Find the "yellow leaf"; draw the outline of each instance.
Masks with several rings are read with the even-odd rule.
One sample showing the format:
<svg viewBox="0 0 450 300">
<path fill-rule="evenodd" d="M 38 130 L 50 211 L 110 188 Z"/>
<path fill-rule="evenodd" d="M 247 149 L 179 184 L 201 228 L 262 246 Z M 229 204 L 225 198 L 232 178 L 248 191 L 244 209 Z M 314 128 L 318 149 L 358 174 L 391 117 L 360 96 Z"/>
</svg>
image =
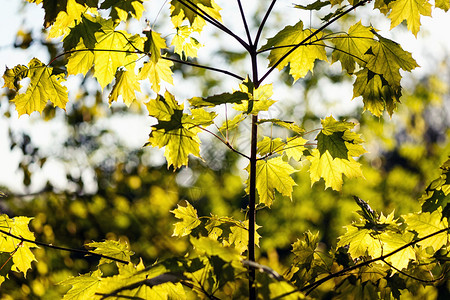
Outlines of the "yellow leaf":
<svg viewBox="0 0 450 300">
<path fill-rule="evenodd" d="M 125 70 L 121 70 L 116 73 L 116 81 L 112 90 L 109 96 L 109 102 L 111 105 L 113 101 L 117 101 L 118 97 L 121 96 L 124 102 L 127 106 L 130 106 L 132 102 L 136 99 L 135 92 L 140 92 L 140 86 L 136 74 L 132 71 Z"/>
<path fill-rule="evenodd" d="M 73 27 L 81 18 L 83 14 L 87 12 L 87 7 L 84 5 L 79 3 L 75 0 L 67 0 L 67 5 L 66 9 L 59 12 L 57 16 L 55 21 L 51 27 L 48 37 L 51 38 L 55 38 L 64 35 L 68 34 L 70 27 Z M 91 12 L 96 10 L 90 9 Z"/>
<path fill-rule="evenodd" d="M 383 252 L 382 254 L 385 255 L 390 253 L 404 246 L 412 241 L 414 237 L 414 234 L 410 232 L 406 232 L 401 234 L 388 231 L 381 234 L 381 240 L 383 244 L 382 248 Z M 415 252 L 412 246 L 410 246 L 405 248 L 386 258 L 386 260 L 390 263 L 395 267 L 401 270 L 408 267 L 409 260 L 415 260 L 416 257 Z"/>
<path fill-rule="evenodd" d="M 81 74 L 85 75 L 92 67 L 94 63 L 95 56 L 93 51 L 90 51 L 84 46 L 83 42 L 80 42 L 74 50 L 75 52 L 72 53 L 68 59 L 67 67 L 67 71 L 69 75 L 74 75 Z"/>
<path fill-rule="evenodd" d="M 397 0 L 389 3 L 389 8 L 392 10 L 388 17 L 391 19 L 391 29 L 395 27 L 400 24 L 403 20 L 407 20 L 407 28 L 416 36 L 420 29 L 420 15 L 431 16 L 431 5 L 428 0 Z"/>
<path fill-rule="evenodd" d="M 380 241 L 372 236 L 372 231 L 368 229 L 361 228 L 351 225 L 346 227 L 347 231 L 344 236 L 341 236 L 337 245 L 339 247 L 343 247 L 349 244 L 349 253 L 353 259 L 360 258 L 358 257 L 369 255 L 373 258 L 381 256 L 382 250 Z"/>
<path fill-rule="evenodd" d="M 435 3 L 435 5 L 436 7 L 441 9 L 445 11 L 446 13 L 450 8 L 450 1 L 448 0 L 436 0 Z"/>
<path fill-rule="evenodd" d="M 177 236 L 181 237 L 190 234 L 192 230 L 201 224 L 201 222 L 198 218 L 196 209 L 186 200 L 186 207 L 181 206 L 177 204 L 177 208 L 171 211 L 177 219 L 181 219 L 183 221 L 178 222 L 174 225 L 175 227 L 174 231 L 173 236 Z"/>
<path fill-rule="evenodd" d="M 313 70 L 315 60 L 317 59 L 327 61 L 325 46 L 322 41 L 318 41 L 323 35 L 322 33 L 318 33 L 315 37 L 306 42 L 306 44 L 299 47 L 294 51 L 277 66 L 278 70 L 282 70 L 285 66 L 290 65 L 290 73 L 293 77 L 295 81 L 305 76 L 308 72 Z M 268 39 L 267 44 L 263 46 L 260 50 L 271 50 L 269 56 L 269 67 L 274 65 L 288 52 L 296 45 L 300 43 L 312 34 L 315 29 L 309 29 L 303 30 L 303 24 L 301 20 L 300 22 L 293 26 L 287 26 L 272 38 Z"/>
<path fill-rule="evenodd" d="M 162 80 L 168 83 L 173 84 L 173 76 L 172 78 L 173 73 L 171 69 L 173 65 L 171 61 L 163 59 L 159 59 L 157 63 L 155 63 L 151 60 L 145 63 L 139 72 L 138 79 L 141 80 L 148 78 L 151 84 L 152 89 L 155 93 L 159 93 L 161 88 L 160 84 Z"/>
<path fill-rule="evenodd" d="M 30 114 L 35 111 L 42 112 L 48 101 L 51 101 L 54 105 L 64 109 L 68 100 L 67 88 L 60 83 L 65 80 L 62 74 L 56 75 L 52 74 L 52 68 L 45 65 L 36 58 L 33 58 L 30 62 L 28 66 L 29 67 L 27 75 L 30 79 L 29 85 L 25 93 L 19 94 L 11 101 L 15 103 L 20 118 L 21 114 Z"/>
<path fill-rule="evenodd" d="M 427 212 L 423 212 L 414 214 L 409 214 L 403 217 L 405 221 L 408 225 L 407 229 L 417 232 L 417 237 L 422 238 L 433 233 L 448 227 L 448 223 L 446 218 L 442 218 L 442 213 L 436 210 L 431 213 Z M 448 240 L 448 236 L 447 232 L 441 232 L 443 233 L 434 236 L 422 241 L 416 244 L 425 247 L 429 246 L 433 248 L 434 252 L 438 251 L 441 247 L 447 244 Z"/>
</svg>

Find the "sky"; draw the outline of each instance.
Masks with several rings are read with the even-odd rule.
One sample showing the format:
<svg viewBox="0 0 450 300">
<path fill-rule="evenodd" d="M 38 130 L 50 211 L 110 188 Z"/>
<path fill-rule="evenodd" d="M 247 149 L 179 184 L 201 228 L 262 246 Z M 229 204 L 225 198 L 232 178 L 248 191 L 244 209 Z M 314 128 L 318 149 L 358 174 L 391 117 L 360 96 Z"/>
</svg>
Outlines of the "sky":
<svg viewBox="0 0 450 300">
<path fill-rule="evenodd" d="M 399 42 L 405 50 L 412 52 L 413 56 L 421 67 L 413 71 L 412 75 L 418 77 L 434 72 L 442 59 L 450 56 L 450 35 L 448 31 L 450 27 L 450 21 L 449 14 L 439 10 L 433 10 L 433 18 L 421 17 L 422 28 L 417 37 L 399 28 L 389 31 L 389 21 L 377 22 L 377 27 L 384 36 L 390 37 Z M 17 165 L 20 158 L 20 151 L 10 151 L 7 133 L 7 123 L 11 124 L 15 128 L 31 131 L 37 145 L 50 152 L 54 146 L 63 141 L 67 133 L 54 123 L 41 121 L 39 114 L 35 113 L 31 116 L 23 116 L 19 118 L 14 114 L 10 119 L 0 118 L 0 185 L 4 185 L 13 190 L 19 191 L 22 179 L 21 173 L 17 171 Z M 48 60 L 48 54 L 37 45 L 33 45 L 25 51 L 16 50 L 12 47 L 17 31 L 22 28 L 34 30 L 36 37 L 43 22 L 43 10 L 34 5 L 26 5 L 21 12 L 22 19 L 17 13 L 22 5 L 22 1 L 15 0 L 2 3 L 0 23 L 0 64 L 2 74 L 6 65 L 11 68 L 18 64 L 26 65 L 31 58 L 37 57 L 44 62 Z M 150 124 L 148 118 L 131 118 L 114 122 L 114 129 L 132 147 L 139 147 L 147 140 Z M 292 25 L 298 20 L 300 11 L 291 8 L 292 2 L 301 3 L 295 0 L 290 2 L 278 1 L 276 9 L 281 11 L 281 15 L 270 18 L 267 27 L 281 30 L 280 25 Z M 189 89 L 190 81 L 186 81 L 181 78 L 176 78 L 175 84 L 182 97 L 193 97 L 195 90 Z M 63 166 L 55 160 L 48 163 L 43 173 L 52 173 L 55 178 L 64 176 Z M 352 89 L 347 87 L 342 88 L 334 87 L 333 92 L 329 96 L 332 101 L 336 97 L 351 99 L 352 95 Z M 226 1 L 217 1 L 223 8 L 223 20 L 235 19 L 234 15 L 226 16 L 236 11 L 226 9 Z M 251 11 L 255 9 L 257 0 L 243 1 L 246 11 Z M 280 100 L 290 97 L 283 87 L 275 87 L 275 94 L 282 95 Z M 160 6 L 163 1 L 152 1 L 148 5 L 148 10 L 154 12 Z M 336 109 L 352 110 L 361 103 L 354 101 Z M 34 189 L 38 188 L 47 180 L 42 176 L 35 176 Z M 300 15 L 306 24 L 310 20 L 311 25 L 316 27 L 320 24 L 314 24 L 310 15 L 304 13 Z M 323 105 L 317 104 L 316 110 L 320 114 L 329 113 Z M 233 47 L 233 41 L 224 39 L 220 46 Z M 226 24 L 233 28 L 240 29 L 241 23 L 236 21 Z M 3 98 L 0 108 L 0 116 L 7 109 Z M 291 16 L 284 14 L 283 5 L 288 9 L 296 14 Z M 212 51 L 205 48 L 199 53 L 208 56 Z M 275 72 L 268 79 L 276 81 L 279 73 Z M 361 14 L 369 13 L 370 7 L 364 7 Z M 55 181 L 63 187 L 66 181 Z M 0 85 L 3 86 L 3 80 L 0 80 Z M 136 133 L 130 136 L 129 132 Z"/>
</svg>

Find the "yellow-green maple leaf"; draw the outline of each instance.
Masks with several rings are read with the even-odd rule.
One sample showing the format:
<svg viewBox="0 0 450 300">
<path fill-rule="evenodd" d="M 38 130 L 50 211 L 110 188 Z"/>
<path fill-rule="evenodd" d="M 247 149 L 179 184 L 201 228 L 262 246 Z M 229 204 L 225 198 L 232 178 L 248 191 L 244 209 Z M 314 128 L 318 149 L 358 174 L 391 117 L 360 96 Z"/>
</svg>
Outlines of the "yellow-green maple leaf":
<svg viewBox="0 0 450 300">
<path fill-rule="evenodd" d="M 206 24 L 206 22 L 203 18 L 199 16 L 197 12 L 200 12 L 200 8 L 202 10 L 215 20 L 221 21 L 220 11 L 221 9 L 214 0 L 191 0 L 192 5 L 191 9 L 178 1 L 172 0 L 170 9 L 172 22 L 175 24 L 180 24 L 184 20 L 188 20 L 192 29 L 196 31 L 200 32 Z"/>
<path fill-rule="evenodd" d="M 11 268 L 13 271 L 23 272 L 25 277 L 27 272 L 31 267 L 31 263 L 36 260 L 34 255 L 29 248 L 38 247 L 34 244 L 29 242 L 23 242 L 10 236 L 7 236 L 0 233 L 0 252 L 6 252 L 13 253 L 12 258 L 13 264 Z M 0 228 L 8 231 L 12 234 L 33 241 L 35 240 L 34 234 L 29 230 L 28 225 L 31 219 L 31 218 L 19 216 L 11 219 L 5 215 L 0 215 Z"/>
<path fill-rule="evenodd" d="M 348 122 L 338 122 L 331 115 L 322 121 L 323 128 L 316 138 L 317 142 L 317 149 L 313 149 L 310 156 L 306 157 L 311 161 L 310 172 L 311 183 L 313 184 L 323 178 L 325 181 L 326 188 L 330 187 L 335 190 L 340 190 L 343 182 L 342 176 L 344 175 L 350 178 L 355 177 L 363 177 L 359 162 L 355 161 L 353 157 L 357 157 L 366 152 L 364 148 L 361 146 L 362 140 L 359 135 L 350 131 L 356 124 Z"/>
<path fill-rule="evenodd" d="M 191 36 L 195 31 L 191 28 L 180 23 L 175 26 L 176 30 L 176 33 L 172 39 L 171 46 L 174 46 L 174 52 L 184 59 L 188 57 L 197 57 L 197 53 L 199 48 L 203 46 L 197 39 Z"/>
<path fill-rule="evenodd" d="M 155 63 L 151 60 L 145 63 L 139 71 L 138 80 L 148 79 L 150 81 L 152 90 L 156 93 L 160 93 L 161 85 L 160 87 L 161 81 L 166 82 L 173 85 L 173 76 L 172 78 L 173 73 L 171 69 L 173 64 L 170 60 L 160 59 Z"/>
<path fill-rule="evenodd" d="M 42 112 L 48 101 L 52 102 L 54 106 L 57 106 L 64 109 L 68 100 L 67 88 L 60 84 L 65 80 L 62 74 L 56 75 L 52 74 L 52 68 L 45 65 L 36 58 L 33 58 L 28 65 L 27 77 L 30 78 L 30 82 L 25 93 L 19 94 L 11 101 L 15 103 L 17 112 L 19 113 L 19 117 L 23 114 L 30 114 L 35 111 Z"/>
<path fill-rule="evenodd" d="M 177 236 L 181 237 L 190 234 L 192 230 L 201 224 L 201 222 L 198 217 L 196 209 L 186 200 L 186 207 L 181 206 L 177 204 L 177 208 L 171 211 L 177 219 L 183 220 L 176 223 L 174 229 L 173 236 Z"/>
<path fill-rule="evenodd" d="M 100 9 L 110 9 L 110 15 L 114 20 L 125 21 L 128 19 L 128 15 L 130 15 L 134 18 L 138 20 L 142 17 L 142 15 L 145 10 L 142 0 L 119 0 L 121 1 L 113 0 L 107 0 L 101 3 Z"/>
<path fill-rule="evenodd" d="M 407 229 L 411 231 L 417 232 L 417 237 L 422 238 L 433 233 L 443 229 L 448 228 L 448 223 L 446 218 L 442 218 L 442 213 L 437 210 L 431 213 L 427 212 L 423 212 L 414 214 L 409 214 L 403 217 L 405 221 L 408 225 Z M 448 236 L 447 232 L 443 232 L 439 234 L 422 241 L 421 241 L 416 244 L 425 247 L 432 247 L 435 253 L 443 246 L 447 244 L 448 240 Z"/>
<path fill-rule="evenodd" d="M 161 49 L 163 49 L 167 47 L 165 39 L 160 36 L 162 35 L 152 30 L 147 30 L 149 31 L 145 31 L 147 39 L 144 44 L 144 52 L 149 53 L 150 53 L 150 60 L 155 63 L 158 62 L 158 61 L 161 56 Z"/>
<path fill-rule="evenodd" d="M 262 156 L 271 153 L 269 154 L 276 153 L 281 153 L 283 149 L 283 147 L 285 143 L 279 138 L 272 139 L 269 137 L 265 136 L 262 140 L 257 143 L 257 148 L 258 154 Z"/>
<path fill-rule="evenodd" d="M 132 102 L 136 99 L 135 92 L 140 92 L 140 86 L 136 75 L 132 69 L 130 70 L 121 70 L 117 71 L 115 78 L 116 81 L 111 92 L 109 96 L 109 102 L 111 105 L 113 101 L 117 101 L 118 97 L 121 96 L 124 102 L 127 106 L 130 106 Z"/>
<path fill-rule="evenodd" d="M 339 247 L 350 246 L 348 251 L 352 258 L 355 259 L 364 256 L 369 255 L 373 258 L 381 256 L 382 250 L 380 241 L 372 235 L 372 230 L 357 227 L 357 226 L 350 225 L 346 227 L 347 231 L 344 235 L 340 237 L 337 246 Z"/>
<path fill-rule="evenodd" d="M 299 136 L 295 136 L 297 137 L 288 138 L 285 145 L 283 149 L 283 151 L 287 156 L 288 158 L 292 158 L 297 161 L 300 161 L 303 155 L 304 150 L 306 150 L 305 144 L 309 141 Z"/>
<path fill-rule="evenodd" d="M 79 3 L 75 0 L 67 0 L 67 4 L 66 9 L 60 11 L 57 16 L 55 21 L 51 27 L 49 33 L 48 38 L 54 38 L 68 34 L 70 27 L 73 27 L 81 18 L 83 14 L 87 12 L 87 7 L 83 4 Z M 92 8 L 90 11 L 95 12 Z"/>
<path fill-rule="evenodd" d="M 373 31 L 378 38 L 378 42 L 374 43 L 366 53 L 364 58 L 367 62 L 366 67 L 371 71 L 377 74 L 381 74 L 388 84 L 394 87 L 394 88 L 400 86 L 401 76 L 399 70 L 402 69 L 406 71 L 410 71 L 419 66 L 412 57 L 410 53 L 402 49 L 400 45 L 393 41 L 379 35 Z"/>
<path fill-rule="evenodd" d="M 277 157 L 266 160 L 258 160 L 256 167 L 256 187 L 259 197 L 259 202 L 264 204 L 270 207 L 275 198 L 275 190 L 292 199 L 292 194 L 293 188 L 296 184 L 290 175 L 295 172 L 295 169 L 280 157 Z M 248 166 L 246 170 L 250 170 Z M 247 183 L 247 190 L 248 188 L 248 181 Z"/>
<path fill-rule="evenodd" d="M 381 234 L 380 239 L 382 242 L 382 254 L 385 255 L 390 253 L 404 246 L 412 241 L 414 237 L 414 234 L 410 232 L 401 233 L 403 234 L 388 231 Z M 410 260 L 415 260 L 416 256 L 415 252 L 412 246 L 410 246 L 405 248 L 386 258 L 386 260 L 398 269 L 403 270 L 401 269 L 407 268 Z"/>
<path fill-rule="evenodd" d="M 168 166 L 173 165 L 175 169 L 187 164 L 189 153 L 200 158 L 200 140 L 197 135 L 200 130 L 195 123 L 191 116 L 183 113 L 183 105 L 179 105 L 176 101 L 173 95 L 166 91 L 164 97 L 158 95 L 156 99 L 151 100 L 146 104 L 150 115 L 158 119 L 158 124 L 153 126 L 148 142 L 150 145 L 161 148 L 165 147 L 164 157 L 166 157 Z"/>
<path fill-rule="evenodd" d="M 87 72 L 93 67 L 95 56 L 93 51 L 88 50 L 85 46 L 81 40 L 68 59 L 67 67 L 67 71 L 69 75 L 74 75 L 81 74 L 86 75 Z"/>
<path fill-rule="evenodd" d="M 289 64 L 290 68 L 290 73 L 293 77 L 295 81 L 305 76 L 308 72 L 313 70 L 315 60 L 317 59 L 327 61 L 325 46 L 322 41 L 318 41 L 324 34 L 319 33 L 311 39 L 291 53 L 287 58 L 283 59 L 277 67 L 280 71 Z M 274 65 L 288 52 L 296 45 L 300 43 L 308 37 L 314 32 L 314 29 L 309 29 L 303 30 L 303 22 L 301 21 L 293 26 L 288 26 L 279 32 L 272 38 L 268 39 L 267 43 L 260 50 L 260 51 L 272 49 L 268 57 L 269 61 L 269 67 Z"/>
<path fill-rule="evenodd" d="M 95 271 L 87 274 L 80 275 L 76 277 L 71 277 L 59 283 L 61 285 L 70 285 L 72 286 L 68 292 L 64 295 L 63 300 L 76 300 L 95 299 L 94 296 L 97 290 L 101 283 L 102 279 L 101 274 L 102 276 L 100 269 Z"/>
<path fill-rule="evenodd" d="M 343 69 L 346 69 L 349 74 L 353 74 L 356 64 L 362 66 L 366 65 L 363 59 L 365 53 L 374 42 L 373 38 L 374 36 L 370 28 L 362 25 L 360 21 L 349 28 L 348 34 L 341 34 L 332 39 L 336 49 L 332 53 L 332 62 L 340 61 Z"/>
<path fill-rule="evenodd" d="M 95 49 L 98 50 L 94 52 L 94 76 L 97 80 L 102 88 L 113 81 L 116 72 L 119 67 L 128 65 L 130 63 L 134 62 L 138 58 L 137 54 L 132 54 L 125 52 L 135 50 L 130 44 L 131 35 L 123 31 L 116 31 L 113 22 L 110 20 L 102 20 L 102 26 L 101 31 L 96 32 L 95 35 L 97 42 Z"/>
<path fill-rule="evenodd" d="M 395 27 L 400 24 L 405 19 L 407 23 L 407 28 L 416 36 L 420 29 L 420 15 L 431 16 L 431 5 L 428 0 L 396 0 L 389 3 L 389 7 L 391 10 L 389 17 L 391 20 L 391 29 Z"/>
<path fill-rule="evenodd" d="M 244 82 L 239 85 L 241 91 L 248 94 L 248 100 L 243 100 L 239 103 L 234 104 L 233 107 L 235 110 L 242 111 L 248 114 L 256 114 L 261 111 L 266 111 L 277 101 L 270 99 L 273 94 L 273 85 L 271 84 L 262 85 L 257 88 L 254 88 L 253 83 L 247 78 Z"/>
<path fill-rule="evenodd" d="M 128 248 L 130 248 L 128 244 L 129 243 L 118 241 L 111 240 L 107 240 L 103 242 L 93 242 L 86 244 L 86 246 L 94 248 L 91 252 L 111 257 L 116 258 L 121 260 L 130 261 L 130 257 L 135 253 Z M 110 259 L 102 257 L 99 264 L 113 262 Z"/>
</svg>

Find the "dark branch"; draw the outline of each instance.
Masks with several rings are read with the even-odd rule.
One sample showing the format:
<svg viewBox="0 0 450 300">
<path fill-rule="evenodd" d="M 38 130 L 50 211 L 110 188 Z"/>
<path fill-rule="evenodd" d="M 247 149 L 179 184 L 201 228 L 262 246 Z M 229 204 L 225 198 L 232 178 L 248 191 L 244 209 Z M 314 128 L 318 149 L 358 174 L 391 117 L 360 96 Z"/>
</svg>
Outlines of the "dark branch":
<svg viewBox="0 0 450 300">
<path fill-rule="evenodd" d="M 67 248 L 44 243 L 37 241 L 35 241 L 15 235 L 7 231 L 0 229 L 0 233 L 2 233 L 18 240 L 25 242 L 31 243 L 36 245 L 54 249 L 59 250 L 75 253 L 79 253 L 85 255 L 90 255 L 98 257 L 107 259 L 121 263 L 126 264 L 130 263 L 129 262 L 124 260 L 119 259 L 101 254 L 96 253 L 86 250 Z"/>
</svg>

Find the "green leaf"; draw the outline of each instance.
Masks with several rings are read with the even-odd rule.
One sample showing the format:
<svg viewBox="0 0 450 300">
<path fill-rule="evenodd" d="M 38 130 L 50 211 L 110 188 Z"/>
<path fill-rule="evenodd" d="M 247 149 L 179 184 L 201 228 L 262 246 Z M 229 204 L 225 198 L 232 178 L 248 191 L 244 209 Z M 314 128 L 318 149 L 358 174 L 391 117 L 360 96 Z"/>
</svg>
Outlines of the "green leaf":
<svg viewBox="0 0 450 300">
<path fill-rule="evenodd" d="M 60 84 L 65 80 L 62 74 L 56 75 L 52 74 L 53 68 L 48 67 L 36 58 L 33 58 L 28 65 L 27 77 L 30 78 L 30 82 L 25 93 L 16 95 L 16 97 L 11 101 L 15 103 L 17 112 L 19 113 L 19 117 L 24 114 L 30 114 L 35 111 L 42 112 L 48 101 L 52 102 L 54 106 L 57 106 L 65 110 L 66 103 L 68 102 L 67 88 Z M 25 71 L 21 66 L 18 75 Z M 10 80 L 9 80 L 7 85 L 11 85 Z"/>
<path fill-rule="evenodd" d="M 233 107 L 236 110 L 245 112 L 247 114 L 256 114 L 262 111 L 267 111 L 276 101 L 270 99 L 273 94 L 273 85 L 271 84 L 263 85 L 255 89 L 253 84 L 248 78 L 240 84 L 240 88 L 243 93 L 247 93 L 249 100 L 242 100 L 242 104 L 234 104 Z"/>
<path fill-rule="evenodd" d="M 315 60 L 317 59 L 327 61 L 324 43 L 318 40 L 322 38 L 323 34 L 319 33 L 309 40 L 303 45 L 299 47 L 280 63 L 277 67 L 280 71 L 289 64 L 290 68 L 290 73 L 293 77 L 295 81 L 305 76 L 308 72 L 313 70 Z M 293 26 L 287 26 L 272 38 L 268 39 L 267 43 L 258 51 L 270 50 L 269 58 L 269 67 L 275 65 L 291 48 L 307 39 L 316 29 L 309 29 L 303 30 L 303 22 L 301 21 Z"/>
<path fill-rule="evenodd" d="M 359 135 L 350 131 L 356 124 L 348 122 L 338 122 L 331 116 L 321 121 L 323 128 L 316 138 L 317 142 L 317 149 L 313 149 L 310 156 L 306 157 L 311 161 L 310 170 L 310 175 L 312 184 L 318 181 L 322 178 L 324 179 L 326 188 L 330 187 L 335 190 L 340 190 L 343 182 L 342 174 L 350 178 L 355 177 L 363 177 L 359 162 L 355 161 L 353 157 L 359 156 L 366 152 L 361 145 L 363 142 Z"/>
<path fill-rule="evenodd" d="M 308 141 L 299 136 L 295 136 L 297 137 L 288 138 L 285 145 L 283 149 L 284 154 L 289 158 L 292 158 L 297 161 L 300 161 L 303 155 L 306 148 L 305 146 Z"/>
<path fill-rule="evenodd" d="M 298 8 L 300 8 L 299 9 L 311 11 L 312 10 L 319 10 L 323 7 L 329 5 L 330 5 L 330 1 L 326 1 L 322 2 L 319 0 L 316 1 L 316 2 L 309 4 L 305 6 L 301 5 L 298 4 L 293 7 Z"/>
<path fill-rule="evenodd" d="M 200 158 L 200 140 L 197 136 L 200 130 L 193 122 L 192 116 L 183 113 L 183 105 L 178 105 L 173 95 L 166 91 L 165 96 L 158 95 L 156 99 L 150 101 L 146 104 L 150 115 L 158 119 L 158 123 L 152 127 L 148 143 L 155 147 L 165 147 L 164 155 L 166 156 L 168 166 L 173 165 L 175 169 L 187 164 L 189 153 Z"/>
<path fill-rule="evenodd" d="M 293 122 L 280 120 L 278 119 L 260 119 L 259 121 L 258 119 L 258 124 L 261 124 L 269 122 L 284 128 L 291 130 L 295 133 L 297 134 L 301 134 L 305 132 L 305 130 Z"/>
<path fill-rule="evenodd" d="M 107 240 L 103 242 L 92 242 L 85 245 L 89 247 L 96 248 L 92 252 L 103 255 L 111 257 L 130 262 L 130 257 L 134 254 L 129 248 L 128 243 L 124 242 L 117 241 L 111 240 Z M 102 257 L 99 264 L 107 263 L 114 262 L 107 258 Z"/>
<path fill-rule="evenodd" d="M 375 73 L 366 68 L 365 68 L 356 73 L 357 77 L 354 84 L 353 94 L 353 98 L 360 96 L 363 96 L 364 108 L 365 110 L 369 110 L 372 114 L 379 117 L 385 109 L 391 116 L 396 108 L 398 103 L 400 103 L 401 91 L 400 86 L 392 86 L 385 80 L 383 76 Z"/>
<path fill-rule="evenodd" d="M 185 236 L 191 233 L 191 231 L 201 224 L 201 221 L 198 219 L 197 212 L 193 206 L 186 200 L 186 207 L 181 206 L 177 204 L 177 208 L 171 211 L 176 217 L 182 221 L 176 223 L 174 231 L 173 236 L 178 236 L 180 237 Z"/>
<path fill-rule="evenodd" d="M 407 23 L 407 27 L 416 37 L 420 29 L 420 16 L 431 16 L 431 5 L 428 0 L 396 0 L 389 3 L 389 7 L 391 11 L 388 17 L 391 19 L 391 29 L 402 23 L 405 19 Z"/>
<path fill-rule="evenodd" d="M 54 1 L 57 2 L 66 2 L 65 6 L 62 10 L 58 12 L 56 17 L 49 31 L 48 38 L 56 38 L 67 34 L 74 27 L 81 22 L 85 22 L 84 15 L 88 9 L 85 4 L 79 2 L 81 1 L 71 0 L 65 0 L 63 1 Z M 79 42 L 77 40 L 73 46 L 77 46 L 75 45 Z M 44 1 L 45 4 L 52 1 Z M 44 3 L 44 8 L 46 7 Z M 91 10 L 95 12 L 95 10 Z"/>
<path fill-rule="evenodd" d="M 109 103 L 112 104 L 112 102 L 117 101 L 118 97 L 121 96 L 124 102 L 129 107 L 135 99 L 136 100 L 135 92 L 140 92 L 140 86 L 136 75 L 132 69 L 131 71 L 125 70 L 118 70 L 115 76 L 115 83 L 111 92 L 109 96 Z"/>
<path fill-rule="evenodd" d="M 63 45 L 65 50 L 68 51 L 76 48 L 79 43 L 81 38 L 85 48 L 90 49 L 94 48 L 96 43 L 95 33 L 99 31 L 102 25 L 95 21 L 94 17 L 87 15 L 82 17 L 76 25 L 70 28 L 70 32 L 63 40 Z"/>
<path fill-rule="evenodd" d="M 199 97 L 196 97 L 189 99 L 189 102 L 192 106 L 197 107 L 212 107 L 223 104 L 230 103 L 242 103 L 242 100 L 248 100 L 250 96 L 246 93 L 238 91 L 237 91 L 233 93 L 224 93 L 203 98 Z"/>
<path fill-rule="evenodd" d="M 221 131 L 229 131 L 239 127 L 239 125 L 247 116 L 242 113 L 240 113 L 236 115 L 230 120 L 226 120 L 219 129 Z"/>
<path fill-rule="evenodd" d="M 403 217 L 405 221 L 408 225 L 407 229 L 410 231 L 413 231 L 417 233 L 417 238 L 422 238 L 443 229 L 448 228 L 448 224 L 447 220 L 442 218 L 442 214 L 438 211 L 431 212 L 433 213 L 425 212 L 417 213 L 413 214 L 409 214 Z M 448 240 L 448 234 L 445 232 L 439 234 L 417 243 L 415 244 L 425 247 L 432 247 L 435 253 L 443 246 L 447 244 Z"/>
<path fill-rule="evenodd" d="M 198 14 L 199 8 L 215 19 L 220 21 L 220 16 L 219 11 L 222 9 L 212 0 L 193 0 L 189 1 L 193 4 L 190 9 L 183 4 L 176 0 L 171 0 L 171 15 L 172 21 L 177 16 L 181 16 L 181 20 L 187 19 L 192 26 L 200 29 L 204 26 L 205 22 Z"/>
<path fill-rule="evenodd" d="M 399 70 L 402 69 L 406 71 L 410 71 L 419 66 L 413 58 L 410 53 L 402 49 L 400 45 L 393 41 L 385 38 L 381 36 L 374 31 L 371 31 L 378 37 L 378 42 L 371 46 L 364 57 L 367 61 L 366 67 L 371 71 L 382 76 L 388 83 L 394 87 L 400 86 L 401 76 Z"/>
<path fill-rule="evenodd" d="M 292 199 L 292 194 L 293 188 L 296 184 L 290 175 L 296 171 L 288 162 L 283 161 L 282 157 L 276 157 L 266 160 L 258 160 L 256 168 L 256 186 L 259 196 L 259 202 L 264 204 L 269 207 L 270 207 L 275 198 L 275 190 Z M 247 171 L 249 171 L 249 167 L 247 167 Z M 247 190 L 248 188 L 248 181 L 247 183 Z"/>
<path fill-rule="evenodd" d="M 101 275 L 102 275 L 100 270 L 95 271 L 87 274 L 80 275 L 76 277 L 71 277 L 59 283 L 61 285 L 72 285 L 71 289 L 64 295 L 63 300 L 78 300 L 93 299 L 96 292 L 102 280 Z"/>
<path fill-rule="evenodd" d="M 332 53 L 332 63 L 340 61 L 343 69 L 346 69 L 349 74 L 353 74 L 355 67 L 355 63 L 361 66 L 365 66 L 365 62 L 363 58 L 366 52 L 374 43 L 374 35 L 370 28 L 362 25 L 360 21 L 349 28 L 348 34 L 341 34 L 332 39 L 336 49 Z"/>
<path fill-rule="evenodd" d="M 292 253 L 295 255 L 294 260 L 294 264 L 300 265 L 302 267 L 309 269 L 311 266 L 318 243 L 319 232 L 313 234 L 309 231 L 304 233 L 302 238 L 297 240 L 292 246 Z"/>
<path fill-rule="evenodd" d="M 190 240 L 191 243 L 200 255 L 205 255 L 209 257 L 216 256 L 220 257 L 223 261 L 227 262 L 236 261 L 240 261 L 241 257 L 237 250 L 231 247 L 224 246 L 218 242 L 207 237 L 203 237 L 195 238 L 191 237 Z"/>
<path fill-rule="evenodd" d="M 159 93 L 161 89 L 160 83 L 163 81 L 173 85 L 173 76 L 172 78 L 173 73 L 171 69 L 173 62 L 164 59 L 160 59 L 155 63 L 151 60 L 145 63 L 139 71 L 138 80 L 148 79 L 150 81 L 152 89 L 155 93 Z"/>
</svg>

